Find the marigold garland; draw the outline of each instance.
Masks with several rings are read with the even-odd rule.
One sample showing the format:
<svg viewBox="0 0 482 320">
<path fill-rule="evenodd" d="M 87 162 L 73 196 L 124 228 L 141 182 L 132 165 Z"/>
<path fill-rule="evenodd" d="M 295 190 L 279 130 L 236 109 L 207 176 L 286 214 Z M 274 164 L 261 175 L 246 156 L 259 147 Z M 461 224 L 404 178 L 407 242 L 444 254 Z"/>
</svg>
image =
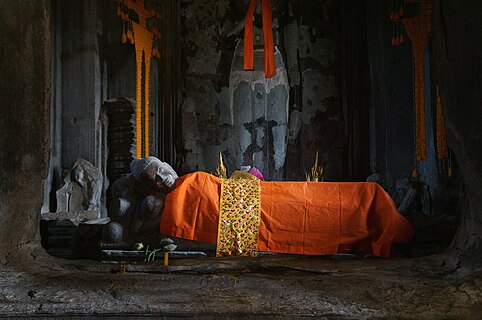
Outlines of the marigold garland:
<svg viewBox="0 0 482 320">
<path fill-rule="evenodd" d="M 437 125 L 436 132 L 437 154 L 439 160 L 448 159 L 449 153 L 448 155 L 447 136 L 447 130 L 445 124 L 444 117 L 441 100 L 440 93 L 438 85 L 436 88 L 437 94 L 437 110 L 436 121 Z"/>
<path fill-rule="evenodd" d="M 123 32 L 121 40 L 125 44 L 128 39 L 130 43 L 135 45 L 136 61 L 136 158 L 146 157 L 150 154 L 149 149 L 150 143 L 149 139 L 150 125 L 149 121 L 150 105 L 150 66 L 152 57 L 160 57 L 157 41 L 160 36 L 160 32 L 154 28 L 147 29 L 147 19 L 155 17 L 160 18 L 159 12 L 146 9 L 144 0 L 118 0 L 117 16 L 118 14 L 123 21 Z M 129 10 L 136 11 L 140 23 L 132 21 L 129 16 Z M 144 66 L 145 74 L 144 79 L 142 76 L 142 67 Z M 142 97 L 142 89 L 144 86 L 144 97 Z M 144 124 L 142 121 L 143 114 L 144 116 Z"/>
<path fill-rule="evenodd" d="M 136 127 L 136 156 L 139 158 L 143 156 L 149 156 L 149 100 L 150 66 L 153 36 L 150 32 L 134 22 L 133 24 L 135 39 L 136 63 L 136 77 L 137 81 L 136 88 Z M 142 127 L 142 107 L 144 101 L 144 127 Z M 142 78 L 142 71 L 143 61 L 145 68 L 145 75 L 143 80 Z M 144 85 L 144 97 L 142 97 L 142 85 Z M 142 132 L 144 129 L 144 140 L 142 137 Z M 144 152 L 142 152 L 142 147 L 144 147 Z"/>
<path fill-rule="evenodd" d="M 425 106 L 424 77 L 424 55 L 426 48 L 428 38 L 431 32 L 432 0 L 406 0 L 405 3 L 415 3 L 419 4 L 422 10 L 419 16 L 401 19 L 406 31 L 412 43 L 413 64 L 414 72 L 414 94 L 415 114 L 416 160 L 426 160 L 426 141 Z"/>
</svg>

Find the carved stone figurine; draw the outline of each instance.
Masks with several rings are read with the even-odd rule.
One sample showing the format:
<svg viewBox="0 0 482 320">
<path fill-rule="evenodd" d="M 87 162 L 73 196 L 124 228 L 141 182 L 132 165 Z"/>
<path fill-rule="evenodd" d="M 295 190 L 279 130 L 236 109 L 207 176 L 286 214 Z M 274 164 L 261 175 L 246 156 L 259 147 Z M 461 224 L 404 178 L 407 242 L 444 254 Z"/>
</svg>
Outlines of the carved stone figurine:
<svg viewBox="0 0 482 320">
<path fill-rule="evenodd" d="M 57 202 L 57 212 L 70 212 L 93 211 L 99 211 L 100 207 L 100 199 L 102 184 L 102 175 L 101 171 L 86 160 L 82 159 L 78 159 L 74 164 L 64 179 L 64 185 L 56 192 Z"/>
<path fill-rule="evenodd" d="M 134 160 L 130 166 L 131 174 L 120 178 L 113 183 L 111 191 L 111 199 L 108 210 L 111 221 L 105 227 L 103 231 L 103 240 L 108 243 L 121 244 L 132 244 L 139 241 L 148 241 L 159 236 L 159 225 L 164 206 L 165 196 L 175 188 L 175 183 L 178 177 L 176 173 L 170 165 L 161 161 L 155 157 L 148 157 Z"/>
</svg>

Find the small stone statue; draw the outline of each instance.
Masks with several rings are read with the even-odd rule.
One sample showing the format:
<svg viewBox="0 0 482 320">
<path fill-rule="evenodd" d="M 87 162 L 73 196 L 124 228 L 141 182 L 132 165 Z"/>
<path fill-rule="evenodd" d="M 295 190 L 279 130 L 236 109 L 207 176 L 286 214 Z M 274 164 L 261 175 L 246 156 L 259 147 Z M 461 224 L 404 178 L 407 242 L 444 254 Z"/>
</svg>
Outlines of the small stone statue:
<svg viewBox="0 0 482 320">
<path fill-rule="evenodd" d="M 145 158 L 135 159 L 130 166 L 131 174 L 120 178 L 113 183 L 111 191 L 111 199 L 108 210 L 109 216 L 111 220 L 104 228 L 103 233 L 103 240 L 108 243 L 119 244 L 132 244 L 139 241 L 148 241 L 159 235 L 159 225 L 164 206 L 165 196 L 175 188 L 175 183 L 178 176 L 171 166 L 155 157 L 150 156 Z"/>
<path fill-rule="evenodd" d="M 79 159 L 74 164 L 64 179 L 64 185 L 56 192 L 57 202 L 57 212 L 100 211 L 100 199 L 102 184 L 102 174 L 100 170 L 84 159 Z"/>
</svg>

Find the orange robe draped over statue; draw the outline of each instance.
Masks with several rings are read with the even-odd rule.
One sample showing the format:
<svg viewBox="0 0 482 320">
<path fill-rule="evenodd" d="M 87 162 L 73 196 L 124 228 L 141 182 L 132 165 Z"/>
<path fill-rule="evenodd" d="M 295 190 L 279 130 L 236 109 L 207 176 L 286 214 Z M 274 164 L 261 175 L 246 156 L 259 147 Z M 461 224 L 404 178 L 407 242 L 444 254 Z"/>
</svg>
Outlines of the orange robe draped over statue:
<svg viewBox="0 0 482 320">
<path fill-rule="evenodd" d="M 261 214 L 258 247 L 258 251 L 312 255 L 333 254 L 342 252 L 369 253 L 382 257 L 389 257 L 394 243 L 408 243 L 413 235 L 413 230 L 409 222 L 399 214 L 391 197 L 377 183 L 319 182 L 261 182 Z M 202 171 L 179 177 L 176 189 L 167 196 L 164 211 L 160 225 L 160 232 L 171 236 L 215 244 L 217 243 L 218 221 L 220 206 L 221 179 Z"/>
</svg>

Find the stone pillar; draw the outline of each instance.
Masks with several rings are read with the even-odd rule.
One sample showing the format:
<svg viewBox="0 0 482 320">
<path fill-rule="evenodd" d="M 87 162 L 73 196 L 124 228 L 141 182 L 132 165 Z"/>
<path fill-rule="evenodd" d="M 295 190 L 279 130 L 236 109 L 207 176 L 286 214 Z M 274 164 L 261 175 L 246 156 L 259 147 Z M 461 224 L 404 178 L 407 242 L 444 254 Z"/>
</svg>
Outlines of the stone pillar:
<svg viewBox="0 0 482 320">
<path fill-rule="evenodd" d="M 481 132 L 482 114 L 479 104 L 482 100 L 482 92 L 479 87 L 482 82 L 482 60 L 480 56 L 482 49 L 482 43 L 479 38 L 482 31 L 481 8 L 479 0 L 467 0 L 462 3 L 454 0 L 434 1 L 433 22 L 433 43 L 435 78 L 439 84 L 443 109 L 447 128 L 449 132 L 449 146 L 456 155 L 465 188 L 466 206 L 463 210 L 460 224 L 451 247 L 453 255 L 452 265 L 478 267 L 482 264 L 482 189 L 480 185 L 482 178 L 482 136 Z"/>
<path fill-rule="evenodd" d="M 77 159 L 82 158 L 97 166 L 97 151 L 96 126 L 103 98 L 102 93 L 102 82 L 98 38 L 101 33 L 101 25 L 97 17 L 99 8 L 96 0 L 86 0 L 84 1 L 76 1 L 62 2 L 61 19 L 62 34 L 61 43 L 62 52 L 61 57 L 62 71 L 61 75 L 62 81 L 62 135 L 63 139 L 62 152 L 62 168 L 69 168 Z"/>
<path fill-rule="evenodd" d="M 43 183 L 47 173 L 50 142 L 49 137 L 49 114 L 51 98 L 51 58 L 50 9 L 51 1 L 47 0 L 23 1 L 1 1 L 0 20 L 0 36 L 2 43 L 0 50 L 0 126 L 0 161 L 1 165 L 0 174 L 0 265 L 6 264 L 21 253 L 18 251 L 27 246 L 40 244 L 39 229 L 40 213 L 43 197 Z"/>
</svg>

